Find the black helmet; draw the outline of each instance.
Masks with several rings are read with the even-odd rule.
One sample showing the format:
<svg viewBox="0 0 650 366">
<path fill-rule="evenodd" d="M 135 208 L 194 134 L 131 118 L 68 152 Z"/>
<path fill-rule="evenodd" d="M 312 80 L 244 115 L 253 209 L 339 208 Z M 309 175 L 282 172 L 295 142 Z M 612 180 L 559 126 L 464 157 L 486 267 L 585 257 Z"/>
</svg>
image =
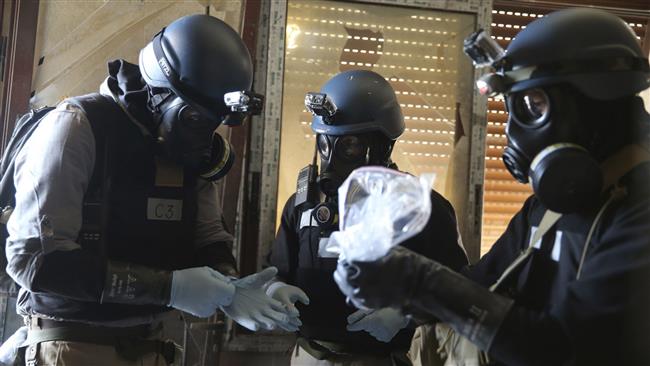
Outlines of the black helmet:
<svg viewBox="0 0 650 366">
<path fill-rule="evenodd" d="M 171 89 L 178 96 L 202 114 L 219 122 L 231 111 L 224 102 L 224 95 L 229 92 L 248 91 L 252 87 L 253 69 L 250 55 L 240 36 L 229 25 L 214 17 L 199 14 L 181 17 L 159 32 L 147 46 L 140 51 L 139 65 L 142 76 L 147 84 L 154 87 Z"/>
<path fill-rule="evenodd" d="M 337 74 L 322 87 L 320 93 L 324 94 L 336 109 L 322 115 L 314 114 L 311 126 L 313 131 L 319 134 L 341 136 L 339 135 L 356 134 L 378 131 L 390 140 L 396 140 L 403 132 L 405 127 L 402 112 L 392 87 L 382 76 L 374 72 L 365 70 L 351 70 Z M 306 103 L 311 96 L 320 94 L 308 93 Z"/>
<path fill-rule="evenodd" d="M 337 74 L 322 87 L 320 93 L 307 93 L 304 104 L 314 115 L 311 126 L 317 134 L 317 149 L 321 158 L 321 167 L 318 181 L 321 191 L 329 197 L 334 197 L 340 185 L 355 168 L 365 165 L 393 166 L 390 157 L 395 140 L 402 134 L 405 128 L 403 116 L 393 88 L 382 76 L 372 71 L 360 70 L 351 70 Z"/>
<path fill-rule="evenodd" d="M 578 8 L 571 8 L 551 13 L 531 23 L 515 37 L 504 54 L 494 42 L 477 32 L 465 40 L 465 50 L 476 64 L 490 64 L 495 67 L 496 73 L 486 75 L 476 83 L 482 93 L 504 93 L 509 116 L 506 127 L 507 145 L 503 153 L 504 164 L 514 178 L 523 183 L 530 180 L 535 194 L 546 208 L 561 213 L 570 213 L 590 208 L 599 202 L 604 180 L 601 162 L 632 141 L 638 124 L 628 109 L 636 104 L 634 94 L 649 87 L 650 67 L 634 33 L 622 19 L 601 10 Z M 612 119 L 618 122 L 615 128 L 611 127 Z"/>
<path fill-rule="evenodd" d="M 616 16 L 601 10 L 581 8 L 572 8 L 551 13 L 531 23 L 515 37 L 508 47 L 504 58 L 496 62 L 497 71 L 505 76 L 506 94 L 545 85 L 564 83 L 572 85 L 585 95 L 591 98 L 601 100 L 611 100 L 632 95 L 650 87 L 650 72 L 647 56 L 643 54 L 635 34 L 625 21 Z"/>
</svg>

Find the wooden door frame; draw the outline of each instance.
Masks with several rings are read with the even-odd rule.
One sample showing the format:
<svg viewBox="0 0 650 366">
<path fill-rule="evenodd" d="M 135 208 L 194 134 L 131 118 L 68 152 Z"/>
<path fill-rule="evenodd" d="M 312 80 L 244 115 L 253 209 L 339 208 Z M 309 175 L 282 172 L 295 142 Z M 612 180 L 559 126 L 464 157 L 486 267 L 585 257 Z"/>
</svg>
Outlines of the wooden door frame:
<svg viewBox="0 0 650 366">
<path fill-rule="evenodd" d="M 239 271 L 243 275 L 255 272 L 258 266 L 257 257 L 257 241 L 255 235 L 255 228 L 258 217 L 257 210 L 257 199 L 250 189 L 254 182 L 249 176 L 251 160 L 251 131 L 262 126 L 263 116 L 253 116 L 240 126 L 230 129 L 229 140 L 235 153 L 236 161 L 225 179 L 222 196 L 223 213 L 227 228 L 235 231 L 237 251 L 239 260 Z M 242 18 L 240 34 L 250 53 L 255 69 L 253 89 L 259 92 L 264 92 L 259 89 L 260 65 L 256 61 L 258 53 L 258 46 L 261 10 L 264 2 L 255 0 L 246 0 L 242 8 Z"/>
<path fill-rule="evenodd" d="M 263 131 L 253 131 L 262 134 L 260 138 L 263 143 L 260 165 L 258 239 L 258 263 L 262 263 L 275 236 L 276 223 L 280 144 L 284 66 L 285 31 L 287 18 L 287 8 L 288 0 L 275 0 L 270 3 L 268 22 L 262 26 L 269 29 L 269 36 L 265 41 L 269 46 L 266 54 L 258 54 L 257 59 L 264 58 L 267 69 L 265 91 L 266 97 L 264 127 Z M 477 260 L 480 250 L 481 220 L 485 149 L 487 98 L 475 90 L 472 94 L 470 150 L 467 178 L 468 183 L 466 195 L 467 199 L 456 207 L 458 216 L 473 218 L 463 222 L 460 228 L 467 252 L 473 261 Z M 489 29 L 491 22 L 492 0 L 461 0 L 452 2 L 444 0 L 432 0 L 425 2 L 418 0 L 356 0 L 356 2 L 380 5 L 389 5 L 474 14 L 476 18 L 475 27 Z M 474 79 L 478 78 L 484 70 L 474 70 Z"/>
<path fill-rule="evenodd" d="M 3 151 L 14 127 L 16 118 L 27 110 L 32 92 L 31 88 L 33 73 L 38 18 L 39 0 L 11 0 L 9 12 L 2 14 L 2 22 L 9 21 L 9 34 L 3 34 L 4 62 L 2 73 L 4 81 L 0 106 L 0 119 L 2 123 L 1 141 L 0 150 Z M 2 0 L 3 11 L 6 3 Z"/>
</svg>

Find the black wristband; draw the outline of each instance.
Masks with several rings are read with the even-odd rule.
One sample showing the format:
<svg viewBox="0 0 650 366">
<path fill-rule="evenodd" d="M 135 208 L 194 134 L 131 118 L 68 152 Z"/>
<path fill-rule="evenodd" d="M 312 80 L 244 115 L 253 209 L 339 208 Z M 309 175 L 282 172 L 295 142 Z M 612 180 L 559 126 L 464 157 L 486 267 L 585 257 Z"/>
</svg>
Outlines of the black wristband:
<svg viewBox="0 0 650 366">
<path fill-rule="evenodd" d="M 116 303 L 140 305 L 167 305 L 169 301 L 171 289 L 172 273 L 168 271 L 154 269 L 147 267 L 130 263 L 109 261 L 107 268 L 103 291 L 101 294 L 100 302 L 105 303 Z"/>
</svg>

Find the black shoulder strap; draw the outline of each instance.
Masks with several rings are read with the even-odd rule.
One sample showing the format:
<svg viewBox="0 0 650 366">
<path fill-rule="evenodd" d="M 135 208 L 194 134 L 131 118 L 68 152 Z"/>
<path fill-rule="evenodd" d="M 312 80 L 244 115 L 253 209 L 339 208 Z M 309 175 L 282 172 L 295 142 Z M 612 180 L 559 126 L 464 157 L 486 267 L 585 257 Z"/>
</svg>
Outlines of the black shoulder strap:
<svg viewBox="0 0 650 366">
<path fill-rule="evenodd" d="M 77 106 L 83 110 L 89 122 L 95 138 L 96 152 L 96 157 L 92 176 L 84 198 L 82 227 L 78 239 L 81 245 L 89 249 L 95 249 L 104 253 L 104 242 L 108 220 L 108 201 L 111 188 L 112 157 L 110 145 L 114 145 L 115 136 L 119 121 L 125 117 L 124 112 L 112 97 L 97 93 L 93 93 L 68 99 L 67 101 Z"/>
<path fill-rule="evenodd" d="M 98 93 L 92 93 L 86 95 L 70 98 L 67 101 L 77 106 L 83 110 L 89 122 L 95 138 L 96 148 L 96 160 L 88 192 L 102 188 L 97 186 L 103 184 L 102 176 L 106 173 L 108 167 L 109 154 L 106 154 L 108 146 L 114 135 L 116 127 L 116 123 L 119 119 L 124 117 L 124 113 L 112 97 L 103 95 Z"/>
</svg>

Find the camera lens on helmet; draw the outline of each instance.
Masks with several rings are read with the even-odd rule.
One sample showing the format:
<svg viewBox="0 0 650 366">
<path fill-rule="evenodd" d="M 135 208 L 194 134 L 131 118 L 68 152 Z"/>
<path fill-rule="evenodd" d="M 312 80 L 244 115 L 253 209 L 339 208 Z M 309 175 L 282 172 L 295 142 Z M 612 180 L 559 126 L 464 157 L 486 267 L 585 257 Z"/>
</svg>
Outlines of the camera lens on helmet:
<svg viewBox="0 0 650 366">
<path fill-rule="evenodd" d="M 544 90 L 538 88 L 526 90 L 516 94 L 512 97 L 513 109 L 517 121 L 525 125 L 532 126 L 536 126 L 541 124 L 546 121 L 550 110 L 550 101 L 548 95 Z"/>
</svg>

